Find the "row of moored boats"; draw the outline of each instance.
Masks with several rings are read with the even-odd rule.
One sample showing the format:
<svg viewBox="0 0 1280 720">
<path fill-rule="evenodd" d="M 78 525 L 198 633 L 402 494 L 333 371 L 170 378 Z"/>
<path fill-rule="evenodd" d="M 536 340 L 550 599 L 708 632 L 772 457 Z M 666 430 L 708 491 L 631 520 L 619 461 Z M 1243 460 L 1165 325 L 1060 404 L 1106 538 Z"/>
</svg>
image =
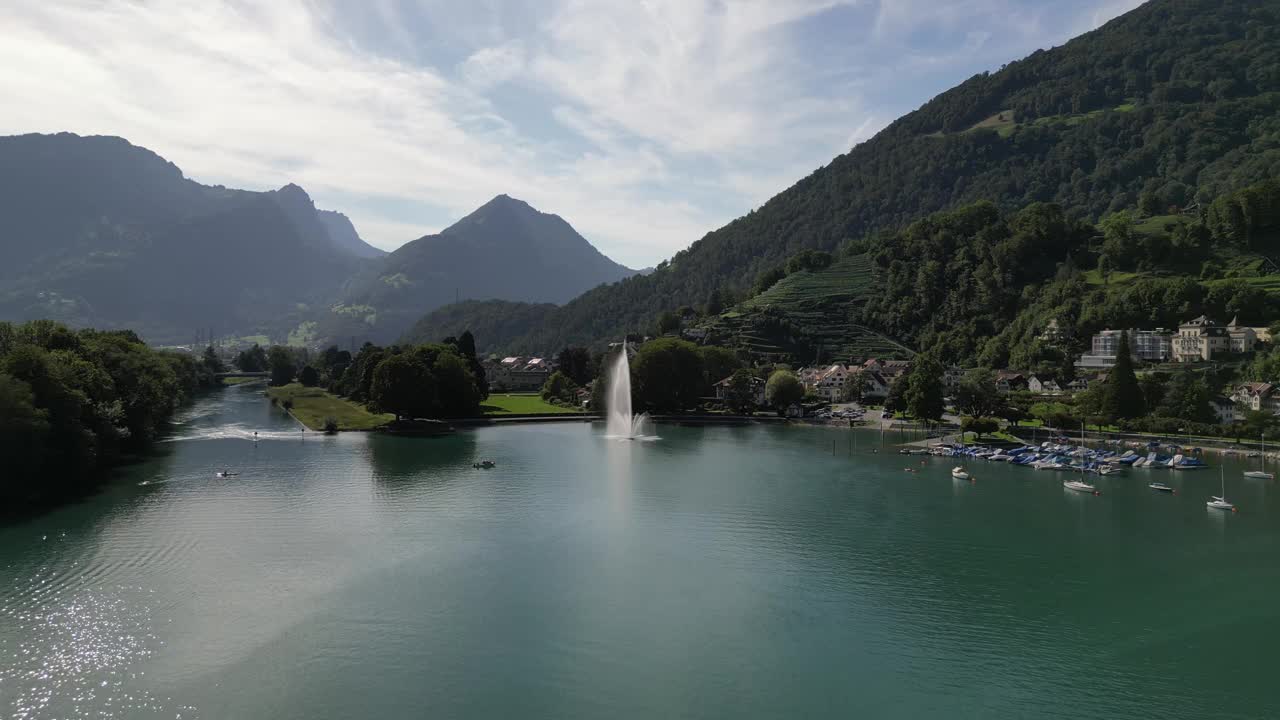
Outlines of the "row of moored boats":
<svg viewBox="0 0 1280 720">
<path fill-rule="evenodd" d="M 1085 474 L 1110 475 L 1121 473 L 1126 467 L 1155 469 L 1192 470 L 1208 469 L 1208 465 L 1200 458 L 1180 453 L 1165 455 L 1152 450 L 1144 454 L 1130 450 L 1124 452 L 1047 441 L 1038 445 L 1028 445 L 1011 449 L 995 448 L 980 445 L 938 444 L 927 449 L 903 450 L 904 454 L 937 456 L 1005 463 L 1030 467 L 1034 469 L 1078 473 L 1080 478 L 1063 481 L 1064 488 L 1096 495 L 1100 494 L 1095 485 L 1085 481 Z M 1225 477 L 1223 477 L 1223 496 L 1214 496 L 1206 503 L 1209 508 L 1235 510 L 1235 506 L 1225 499 Z M 1274 479 L 1274 474 L 1264 469 L 1244 472 L 1244 477 L 1258 479 Z M 1161 492 L 1174 493 L 1176 488 L 1166 483 L 1155 481 L 1149 483 L 1150 489 Z M 952 478 L 967 481 L 972 479 L 965 466 L 957 466 L 952 471 Z"/>
</svg>

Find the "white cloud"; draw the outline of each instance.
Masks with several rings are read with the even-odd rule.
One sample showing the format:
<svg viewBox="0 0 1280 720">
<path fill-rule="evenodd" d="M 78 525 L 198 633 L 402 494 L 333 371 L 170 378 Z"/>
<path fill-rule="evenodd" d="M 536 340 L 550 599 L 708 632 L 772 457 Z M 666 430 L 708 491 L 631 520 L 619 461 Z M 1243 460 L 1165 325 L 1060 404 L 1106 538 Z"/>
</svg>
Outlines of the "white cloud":
<svg viewBox="0 0 1280 720">
<path fill-rule="evenodd" d="M 196 180 L 258 190 L 298 182 L 323 206 L 344 211 L 372 243 L 388 249 L 441 227 L 503 191 L 566 218 L 606 253 L 631 266 L 651 265 L 740 214 L 878 130 L 899 107 L 883 107 L 876 86 L 902 66 L 951 68 L 906 41 L 919 22 L 944 23 L 981 54 L 1003 51 L 987 38 L 1021 31 L 1047 45 L 1037 12 L 1014 11 L 1005 0 L 964 0 L 940 12 L 918 0 L 885 0 L 872 27 L 849 27 L 847 46 L 862 43 L 877 65 L 852 69 L 848 59 L 812 52 L 799 28 L 819 20 L 842 0 L 650 0 L 640 3 L 564 0 L 534 3 L 379 0 L 365 13 L 341 3 L 281 0 L 252 5 L 184 0 L 160 3 L 11 0 L 0 4 L 0 131 L 119 135 L 166 156 Z M 1076 21 L 1094 24 L 1134 2 L 1113 0 L 1113 7 L 1081 9 Z"/>
<path fill-rule="evenodd" d="M 523 45 L 520 41 L 510 41 L 500 45 L 482 48 L 469 56 L 460 66 L 460 73 L 470 84 L 480 89 L 489 89 L 515 78 L 524 70 L 525 56 Z"/>
</svg>

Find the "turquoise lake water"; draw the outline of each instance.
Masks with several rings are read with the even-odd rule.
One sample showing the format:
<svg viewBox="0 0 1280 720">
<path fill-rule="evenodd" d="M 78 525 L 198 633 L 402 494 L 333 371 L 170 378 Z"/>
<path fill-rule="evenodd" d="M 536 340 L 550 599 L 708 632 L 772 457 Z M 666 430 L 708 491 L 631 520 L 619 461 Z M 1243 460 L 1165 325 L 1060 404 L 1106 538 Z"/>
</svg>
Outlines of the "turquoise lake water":
<svg viewBox="0 0 1280 720">
<path fill-rule="evenodd" d="M 657 428 L 662 440 L 646 443 L 605 440 L 602 425 L 562 424 L 485 428 L 435 440 L 303 433 L 252 389 L 241 386 L 192 407 L 158 457 L 126 470 L 101 495 L 0 531 L 0 716 L 18 718 L 791 718 L 1280 718 L 1280 685 L 1272 678 L 1280 636 L 1280 494 L 1274 482 L 1241 479 L 1242 464 L 1228 465 L 1228 493 L 1241 512 L 1208 511 L 1203 502 L 1218 491 L 1218 472 L 1141 471 L 1098 479 L 1099 498 L 1062 490 L 1063 475 L 995 464 L 972 463 L 973 484 L 950 479 L 951 461 L 869 453 L 878 436 L 861 432 L 853 455 L 848 431 L 788 427 Z M 1145 486 L 1154 477 L 1174 483 L 1179 495 L 1156 495 Z M 493 471 L 470 467 L 482 457 L 498 461 Z M 228 480 L 213 477 L 223 467 L 242 473 Z"/>
</svg>

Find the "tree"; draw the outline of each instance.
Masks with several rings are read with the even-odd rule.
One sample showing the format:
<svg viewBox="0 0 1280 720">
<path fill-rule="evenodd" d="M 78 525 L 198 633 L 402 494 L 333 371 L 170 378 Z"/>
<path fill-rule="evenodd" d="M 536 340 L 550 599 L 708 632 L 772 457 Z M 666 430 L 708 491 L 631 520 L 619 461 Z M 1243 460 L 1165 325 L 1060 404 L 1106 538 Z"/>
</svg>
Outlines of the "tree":
<svg viewBox="0 0 1280 720">
<path fill-rule="evenodd" d="M 1210 402 L 1212 395 L 1206 383 L 1188 368 L 1184 368 L 1174 374 L 1167 385 L 1164 399 L 1155 414 L 1162 417 L 1170 417 L 1193 422 L 1212 422 L 1215 417 Z"/>
<path fill-rule="evenodd" d="M 214 347 L 210 345 L 204 350 L 201 361 L 205 368 L 211 373 L 222 373 L 225 369 L 224 364 L 218 355 Z"/>
<path fill-rule="evenodd" d="M 476 347 L 474 337 L 470 330 L 466 329 L 459 337 L 457 341 L 457 347 L 459 352 L 463 357 L 468 359 L 476 357 Z"/>
<path fill-rule="evenodd" d="M 994 414 L 1002 403 L 996 384 L 994 372 L 988 369 L 979 368 L 966 372 L 957 387 L 954 397 L 956 410 L 963 415 L 981 417 Z"/>
<path fill-rule="evenodd" d="M 727 378 L 742 365 L 734 352 L 730 349 L 718 346 L 707 345 L 699 347 L 698 351 L 702 361 L 704 381 L 706 392 L 710 392 L 713 384 Z"/>
<path fill-rule="evenodd" d="M 46 461 L 45 453 L 50 427 L 46 411 L 36 407 L 35 398 L 30 385 L 4 373 L 0 373 L 0 457 L 5 458 L 6 470 L 0 481 L 0 499 L 6 499 L 11 506 L 18 498 L 30 495 L 30 490 L 23 487 L 28 480 L 34 478 Z"/>
<path fill-rule="evenodd" d="M 729 378 L 729 383 L 725 389 L 724 398 L 726 405 L 733 411 L 739 414 L 751 414 L 756 408 L 756 396 L 755 385 L 758 381 L 750 371 L 744 368 L 738 368 Z"/>
<path fill-rule="evenodd" d="M 987 417 L 976 417 L 964 416 L 961 421 L 961 433 L 971 432 L 978 436 L 993 433 L 999 430 L 999 423 L 995 419 Z"/>
<path fill-rule="evenodd" d="M 1160 198 L 1157 194 L 1151 191 L 1144 191 L 1139 195 L 1138 202 L 1139 211 L 1146 216 L 1158 215 L 1164 208 Z"/>
<path fill-rule="evenodd" d="M 943 379 L 944 370 L 940 362 L 932 354 L 921 354 L 915 359 L 909 372 L 909 381 L 905 398 L 908 413 L 917 419 L 936 422 L 941 420 L 945 410 Z"/>
<path fill-rule="evenodd" d="M 467 360 L 457 354 L 452 348 L 440 347 L 440 351 L 435 355 L 434 361 L 429 366 L 435 381 L 440 413 L 445 417 L 463 417 L 475 415 L 479 412 L 480 396 L 475 379 L 468 366 Z M 415 350 L 420 351 L 429 346 L 422 346 Z"/>
<path fill-rule="evenodd" d="M 720 315 L 723 311 L 724 307 L 724 301 L 719 287 L 714 287 L 709 293 L 704 306 L 704 311 L 706 315 L 712 317 Z"/>
<path fill-rule="evenodd" d="M 769 378 L 766 385 L 766 402 L 777 411 L 779 415 L 785 414 L 787 408 L 801 400 L 804 395 L 804 388 L 795 374 L 787 370 L 777 370 Z"/>
<path fill-rule="evenodd" d="M 752 288 L 752 295 L 758 295 L 766 291 L 786 276 L 786 271 L 780 267 L 772 267 L 759 273 L 756 278 Z"/>
<path fill-rule="evenodd" d="M 298 373 L 298 381 L 304 386 L 309 387 L 313 387 L 319 384 L 320 380 L 320 376 L 316 368 L 308 364 Z"/>
<path fill-rule="evenodd" d="M 1027 419 L 1029 415 L 1025 409 L 1015 404 L 1010 403 L 999 408 L 998 412 L 1000 417 L 1007 421 L 1010 426 L 1016 427 L 1022 421 Z"/>
<path fill-rule="evenodd" d="M 1127 332 L 1122 332 L 1117 347 L 1116 363 L 1110 374 L 1105 386 L 1101 413 L 1115 419 L 1126 419 L 1141 416 L 1145 411 L 1143 393 L 1133 368 L 1133 364 Z"/>
<path fill-rule="evenodd" d="M 267 364 L 270 374 L 270 383 L 275 386 L 286 385 L 294 379 L 296 368 L 292 355 L 287 348 L 278 345 L 271 347 L 267 354 Z"/>
<path fill-rule="evenodd" d="M 843 390 L 841 399 L 845 402 L 850 402 L 861 403 L 867 390 L 869 389 L 869 379 L 861 372 L 851 372 L 847 380 Z"/>
<path fill-rule="evenodd" d="M 432 417 L 438 414 L 439 405 L 435 378 L 430 368 L 419 358 L 402 353 L 390 356 L 380 361 L 374 369 L 370 390 L 370 405 L 376 410 L 393 413 L 398 421 L 402 418 Z"/>
<path fill-rule="evenodd" d="M 237 354 L 234 363 L 238 369 L 244 372 L 261 372 L 267 370 L 268 364 L 267 354 L 265 350 L 255 343 L 252 347 Z"/>
<path fill-rule="evenodd" d="M 550 375 L 542 387 L 540 393 L 543 400 L 550 402 L 558 402 L 573 405 L 575 403 L 578 386 L 567 374 L 558 370 Z"/>
<path fill-rule="evenodd" d="M 631 366 L 636 397 L 649 408 L 659 411 L 676 411 L 696 406 L 704 388 L 702 360 L 698 347 L 692 343 L 674 338 L 662 338 L 642 344 Z"/>
<path fill-rule="evenodd" d="M 896 378 L 890 385 L 888 389 L 884 404 L 885 410 L 892 412 L 906 411 L 906 398 L 910 383 L 910 377 L 905 373 Z"/>
<path fill-rule="evenodd" d="M 608 408 L 607 393 L 607 381 L 603 376 L 599 376 L 591 382 L 589 405 L 591 412 L 602 415 L 607 412 Z"/>
<path fill-rule="evenodd" d="M 579 347 L 564 347 L 557 356 L 556 364 L 560 371 L 579 386 L 586 386 L 596 375 L 596 366 L 588 348 L 577 346 Z"/>
<path fill-rule="evenodd" d="M 682 322 L 679 316 L 670 311 L 663 311 L 659 316 L 657 320 L 657 330 L 659 335 L 678 334 L 682 326 Z"/>
<path fill-rule="evenodd" d="M 1273 437 L 1274 429 L 1277 423 L 1277 417 L 1271 412 L 1250 410 L 1245 413 L 1241 422 L 1241 429 L 1249 438 L 1261 438 L 1264 434 L 1269 437 Z"/>
</svg>

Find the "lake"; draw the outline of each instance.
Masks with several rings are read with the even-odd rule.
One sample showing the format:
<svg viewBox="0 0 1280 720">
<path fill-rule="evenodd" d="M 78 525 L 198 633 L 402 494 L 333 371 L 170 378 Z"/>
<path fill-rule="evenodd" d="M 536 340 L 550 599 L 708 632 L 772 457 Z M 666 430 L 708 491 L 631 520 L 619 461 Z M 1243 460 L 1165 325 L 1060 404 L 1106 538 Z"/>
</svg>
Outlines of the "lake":
<svg viewBox="0 0 1280 720">
<path fill-rule="evenodd" d="M 1063 491 L 1060 474 L 994 464 L 970 464 L 974 483 L 952 481 L 949 460 L 871 453 L 876 433 L 789 427 L 658 427 L 658 442 L 606 441 L 602 425 L 574 423 L 484 428 L 435 439 L 305 433 L 253 388 L 236 387 L 201 401 L 181 417 L 174 436 L 151 461 L 125 469 L 99 496 L 0 530 L 0 716 L 18 718 L 813 718 L 1252 718 L 1280 716 L 1280 687 L 1272 677 L 1280 635 L 1280 495 L 1274 482 L 1241 479 L 1239 464 L 1228 465 L 1228 493 L 1241 512 L 1208 511 L 1203 502 L 1218 491 L 1218 472 L 1137 471 L 1098 479 L 1099 498 Z M 1148 478 L 1163 478 L 1180 488 L 1173 497 L 1148 491 Z M 492 471 L 471 468 L 482 457 L 498 462 Z"/>
</svg>

